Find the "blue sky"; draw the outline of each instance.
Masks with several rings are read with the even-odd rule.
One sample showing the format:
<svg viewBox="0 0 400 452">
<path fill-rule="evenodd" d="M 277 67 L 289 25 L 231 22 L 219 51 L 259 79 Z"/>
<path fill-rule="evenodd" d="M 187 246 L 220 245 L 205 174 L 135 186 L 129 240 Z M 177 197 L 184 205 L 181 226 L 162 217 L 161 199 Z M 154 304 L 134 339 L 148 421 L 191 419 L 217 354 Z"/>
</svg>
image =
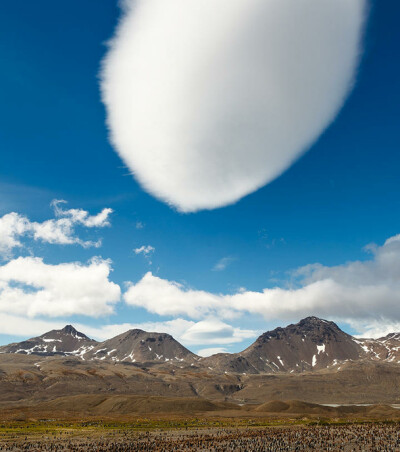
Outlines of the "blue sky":
<svg viewBox="0 0 400 452">
<path fill-rule="evenodd" d="M 398 57 L 400 37 L 398 22 L 400 4 L 396 1 L 372 2 L 363 43 L 363 53 L 354 88 L 337 117 L 309 150 L 278 178 L 232 205 L 193 213 L 181 213 L 144 191 L 110 144 L 106 124 L 106 112 L 99 93 L 99 64 L 106 53 L 106 41 L 112 37 L 121 13 L 115 0 L 51 1 L 4 0 L 1 5 L 0 24 L 0 97 L 0 216 L 15 211 L 38 223 L 55 217 L 50 204 L 54 198 L 69 201 L 65 208 L 81 208 L 95 215 L 105 208 L 111 208 L 110 226 L 88 230 L 79 226 L 76 233 L 87 239 L 103 239 L 99 248 L 44 243 L 27 238 L 25 247 L 14 249 L 3 265 L 20 256 L 35 256 L 52 265 L 68 262 L 86 262 L 94 256 L 112 260 L 110 279 L 126 291 L 125 282 L 137 283 L 149 271 L 162 280 L 179 282 L 186 288 L 216 294 L 235 294 L 242 288 L 254 292 L 276 287 L 297 287 L 298 279 L 293 270 L 317 262 L 328 268 L 356 261 L 374 261 L 377 255 L 365 252 L 364 246 L 374 242 L 382 248 L 385 241 L 399 233 L 400 207 L 399 149 L 400 61 Z M 30 319 L 57 324 L 63 320 L 96 328 L 106 324 L 163 322 L 178 318 L 199 322 L 185 313 L 161 315 L 139 306 L 130 306 L 120 300 L 113 313 L 96 318 L 79 314 L 51 317 L 41 314 Z M 299 319 L 301 314 L 253 314 L 246 312 L 228 319 L 213 311 L 204 317 L 208 321 L 217 319 L 236 328 L 257 333 Z M 242 341 L 221 344 L 216 333 L 215 343 L 187 342 L 194 351 L 208 347 L 223 347 L 230 351 L 239 351 L 254 340 L 254 335 L 243 335 Z M 372 327 L 367 318 L 357 331 L 357 309 L 350 323 L 335 310 L 332 314 L 347 331 L 362 333 Z M 391 307 L 381 319 L 385 328 L 389 321 L 400 321 L 396 300 L 390 300 Z M 0 334 L 0 343 L 24 338 L 24 330 Z M 155 249 L 150 259 L 133 251 L 148 244 Z M 214 268 L 222 258 L 227 266 L 219 271 Z M 304 314 L 315 314 L 305 308 Z"/>
</svg>

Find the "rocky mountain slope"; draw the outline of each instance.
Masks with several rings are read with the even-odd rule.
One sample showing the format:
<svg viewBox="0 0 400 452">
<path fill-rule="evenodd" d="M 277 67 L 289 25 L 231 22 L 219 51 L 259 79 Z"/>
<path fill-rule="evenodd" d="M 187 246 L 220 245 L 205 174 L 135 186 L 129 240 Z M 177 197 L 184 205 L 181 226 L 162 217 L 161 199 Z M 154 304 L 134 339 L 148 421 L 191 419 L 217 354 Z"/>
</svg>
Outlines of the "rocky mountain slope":
<svg viewBox="0 0 400 452">
<path fill-rule="evenodd" d="M 313 317 L 309 317 L 296 324 L 264 333 L 249 347 L 240 354 L 244 358 L 258 371 L 265 372 L 275 372 L 279 371 L 290 372 L 301 372 L 307 370 L 316 370 L 333 366 L 343 361 L 359 359 L 363 353 L 362 348 L 355 342 L 351 336 L 343 332 L 335 323 Z"/>
<path fill-rule="evenodd" d="M 183 346 L 170 335 L 163 333 L 146 332 L 139 329 L 134 329 L 101 343 L 84 355 L 84 360 L 110 360 L 114 362 L 137 362 L 141 363 L 152 362 L 164 363 L 173 362 L 178 362 L 191 363 L 199 359 L 198 357 Z"/>
<path fill-rule="evenodd" d="M 98 342 L 89 338 L 84 334 L 77 331 L 72 325 L 66 325 L 62 330 L 53 330 L 42 335 L 18 343 L 14 343 L 0 347 L 0 353 L 7 353 L 30 354 L 46 356 L 62 355 L 65 356 L 71 355 L 76 356 L 82 356 L 96 346 Z"/>
<path fill-rule="evenodd" d="M 211 356 L 205 360 L 209 367 L 220 370 L 228 368 L 232 371 L 251 373 L 265 372 L 269 373 L 284 372 L 299 372 L 312 369 L 320 369 L 347 359 L 358 359 L 363 349 L 353 341 L 352 337 L 343 332 L 333 323 L 313 317 L 309 317 L 294 325 L 290 325 L 285 328 L 280 327 L 263 334 L 250 346 L 242 352 L 235 354 L 222 354 Z"/>
<path fill-rule="evenodd" d="M 250 346 L 242 352 L 234 354 L 218 354 L 202 360 L 202 363 L 217 371 L 228 371 L 246 373 L 270 373 L 285 372 L 289 373 L 320 370 L 339 367 L 348 361 L 368 360 L 392 362 L 396 363 L 400 362 L 400 334 L 391 334 L 384 338 L 378 339 L 357 339 L 342 331 L 335 323 L 314 317 L 307 317 L 298 323 L 264 333 Z"/>
</svg>

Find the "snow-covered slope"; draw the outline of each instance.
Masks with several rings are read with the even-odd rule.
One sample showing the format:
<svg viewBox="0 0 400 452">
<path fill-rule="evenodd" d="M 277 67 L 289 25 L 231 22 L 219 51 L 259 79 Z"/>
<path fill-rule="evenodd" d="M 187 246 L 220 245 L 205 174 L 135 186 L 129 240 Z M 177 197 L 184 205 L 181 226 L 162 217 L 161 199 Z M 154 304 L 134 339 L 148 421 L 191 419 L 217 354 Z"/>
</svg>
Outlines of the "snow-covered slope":
<svg viewBox="0 0 400 452">
<path fill-rule="evenodd" d="M 386 336 L 378 339 L 354 339 L 355 342 L 360 345 L 367 356 L 371 359 L 377 361 L 384 361 L 389 362 L 400 363 L 400 333 L 391 333 Z"/>
</svg>

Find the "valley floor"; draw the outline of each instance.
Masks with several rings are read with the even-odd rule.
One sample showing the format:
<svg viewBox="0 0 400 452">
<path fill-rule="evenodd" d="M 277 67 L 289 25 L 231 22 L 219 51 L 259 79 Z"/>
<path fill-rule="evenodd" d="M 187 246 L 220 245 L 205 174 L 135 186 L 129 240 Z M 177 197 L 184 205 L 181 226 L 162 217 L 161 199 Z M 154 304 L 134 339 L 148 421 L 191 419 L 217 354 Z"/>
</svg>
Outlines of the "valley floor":
<svg viewBox="0 0 400 452">
<path fill-rule="evenodd" d="M 61 424 L 53 425 L 27 425 L 11 426 L 1 425 L 0 430 L 0 451 L 23 451 L 27 450 L 44 451 L 82 451 L 95 450 L 100 452 L 113 451 L 166 451 L 204 451 L 211 452 L 234 451 L 307 451 L 311 450 L 326 451 L 400 451 L 400 432 L 398 423 L 358 423 L 360 424 L 326 425 L 283 425 L 271 427 L 217 427 L 160 429 L 141 430 L 127 426 L 101 427 L 76 426 L 67 428 Z"/>
</svg>

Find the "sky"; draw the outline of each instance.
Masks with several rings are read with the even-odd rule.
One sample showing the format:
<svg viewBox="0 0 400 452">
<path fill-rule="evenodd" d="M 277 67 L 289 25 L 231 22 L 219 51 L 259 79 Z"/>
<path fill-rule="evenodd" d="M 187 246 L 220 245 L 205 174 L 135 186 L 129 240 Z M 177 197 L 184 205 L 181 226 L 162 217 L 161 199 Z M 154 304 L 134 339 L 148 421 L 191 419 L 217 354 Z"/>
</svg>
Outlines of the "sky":
<svg viewBox="0 0 400 452">
<path fill-rule="evenodd" d="M 0 344 L 22 340 L 71 323 L 90 336 L 102 341 L 134 327 L 169 333 L 193 351 L 205 355 L 218 351 L 241 351 L 263 332 L 313 314 L 337 322 L 347 333 L 376 337 L 400 329 L 400 233 L 399 122 L 400 116 L 399 1 L 328 1 L 304 0 L 293 13 L 293 0 L 220 1 L 210 14 L 211 3 L 194 0 L 143 1 L 89 0 L 50 1 L 4 0 L 0 11 Z"/>
</svg>

